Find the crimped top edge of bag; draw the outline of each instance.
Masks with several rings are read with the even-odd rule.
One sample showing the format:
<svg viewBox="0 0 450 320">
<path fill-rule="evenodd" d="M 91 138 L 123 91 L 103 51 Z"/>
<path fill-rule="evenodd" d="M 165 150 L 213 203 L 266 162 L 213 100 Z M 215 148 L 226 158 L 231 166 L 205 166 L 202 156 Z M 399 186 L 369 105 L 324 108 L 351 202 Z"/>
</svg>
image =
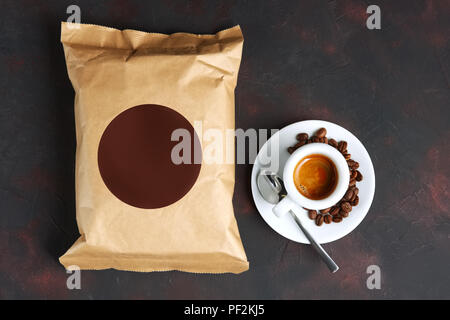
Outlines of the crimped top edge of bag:
<svg viewBox="0 0 450 320">
<path fill-rule="evenodd" d="M 81 24 L 65 22 L 61 22 L 61 42 L 66 45 L 76 45 L 92 47 L 132 50 L 140 49 L 163 48 L 171 49 L 182 48 L 190 48 L 194 49 L 198 47 L 231 42 L 243 42 L 243 37 L 241 29 L 239 25 L 218 32 L 214 34 L 195 34 L 182 32 L 170 34 L 152 33 L 129 29 L 121 30 L 109 27 L 90 24 Z"/>
</svg>

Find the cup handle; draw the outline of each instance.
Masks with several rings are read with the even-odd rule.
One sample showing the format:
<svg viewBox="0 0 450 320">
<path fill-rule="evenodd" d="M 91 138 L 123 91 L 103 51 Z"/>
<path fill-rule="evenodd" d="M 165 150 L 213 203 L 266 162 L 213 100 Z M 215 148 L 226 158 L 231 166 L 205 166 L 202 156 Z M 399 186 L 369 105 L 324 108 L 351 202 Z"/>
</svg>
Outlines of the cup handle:
<svg viewBox="0 0 450 320">
<path fill-rule="evenodd" d="M 281 201 L 272 208 L 273 213 L 278 217 L 282 217 L 283 216 L 287 213 L 295 206 L 295 202 L 288 196 L 285 196 Z"/>
</svg>

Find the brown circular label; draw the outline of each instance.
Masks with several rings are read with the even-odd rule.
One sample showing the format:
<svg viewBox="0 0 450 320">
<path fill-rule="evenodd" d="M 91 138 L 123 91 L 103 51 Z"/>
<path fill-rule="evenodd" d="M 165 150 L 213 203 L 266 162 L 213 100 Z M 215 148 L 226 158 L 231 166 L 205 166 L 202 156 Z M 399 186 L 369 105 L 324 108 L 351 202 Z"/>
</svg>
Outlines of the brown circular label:
<svg viewBox="0 0 450 320">
<path fill-rule="evenodd" d="M 194 129 L 184 116 L 172 109 L 161 105 L 148 104 L 133 107 L 124 111 L 114 118 L 104 131 L 99 144 L 98 153 L 98 164 L 101 176 L 108 189 L 120 200 L 130 205 L 140 208 L 153 209 L 167 206 L 182 198 L 193 186 L 199 174 L 201 166 L 201 160 L 195 163 L 194 150 L 201 150 L 199 139 Z M 172 148 L 181 141 L 171 141 L 172 133 L 178 129 L 186 129 L 190 136 L 191 160 L 177 165 L 172 158 Z"/>
</svg>

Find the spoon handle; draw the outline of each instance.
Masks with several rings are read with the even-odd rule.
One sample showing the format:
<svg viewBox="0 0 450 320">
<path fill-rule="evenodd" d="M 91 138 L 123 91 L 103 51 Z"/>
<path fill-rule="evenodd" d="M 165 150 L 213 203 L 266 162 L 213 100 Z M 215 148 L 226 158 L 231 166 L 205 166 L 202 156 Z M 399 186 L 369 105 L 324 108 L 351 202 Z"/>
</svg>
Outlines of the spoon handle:
<svg viewBox="0 0 450 320">
<path fill-rule="evenodd" d="M 311 235 L 303 226 L 297 216 L 290 210 L 289 212 L 293 217 L 295 221 L 306 237 L 310 242 L 314 249 L 318 252 L 320 256 L 332 273 L 334 273 L 339 270 L 338 266 L 327 253 L 320 244 L 316 242 L 314 238 Z"/>
</svg>

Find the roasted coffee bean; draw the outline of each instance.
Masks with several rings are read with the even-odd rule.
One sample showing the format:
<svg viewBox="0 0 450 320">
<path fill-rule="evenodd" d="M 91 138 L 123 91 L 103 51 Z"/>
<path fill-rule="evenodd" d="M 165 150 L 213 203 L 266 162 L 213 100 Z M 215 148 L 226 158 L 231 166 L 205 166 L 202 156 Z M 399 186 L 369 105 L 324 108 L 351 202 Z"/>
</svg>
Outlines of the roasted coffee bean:
<svg viewBox="0 0 450 320">
<path fill-rule="evenodd" d="M 345 159 L 348 160 L 351 158 L 351 154 L 345 153 L 344 156 Z"/>
<path fill-rule="evenodd" d="M 341 209 L 339 213 L 339 217 L 340 216 L 344 218 L 348 217 L 349 214 L 350 213 Z"/>
<path fill-rule="evenodd" d="M 324 214 L 328 213 L 331 209 L 331 207 L 328 208 L 320 210 L 320 213 Z"/>
<path fill-rule="evenodd" d="M 350 173 L 350 179 L 356 179 L 357 173 L 355 170 L 351 170 Z"/>
<path fill-rule="evenodd" d="M 357 195 L 354 191 L 353 194 L 350 200 L 349 201 L 349 202 L 353 202 L 357 196 Z"/>
<path fill-rule="evenodd" d="M 347 149 L 347 142 L 345 141 L 340 141 L 338 144 L 338 150 L 342 153 L 346 153 Z"/>
<path fill-rule="evenodd" d="M 353 206 L 357 206 L 359 203 L 359 198 L 357 195 L 353 201 L 352 199 L 351 205 Z"/>
<path fill-rule="evenodd" d="M 334 216 L 338 215 L 340 210 L 340 207 L 336 206 L 337 207 L 333 207 L 330 212 L 331 215 Z"/>
<path fill-rule="evenodd" d="M 328 131 L 324 128 L 320 128 L 319 131 L 318 129 L 315 135 L 320 138 L 322 138 L 326 136 L 327 132 Z"/>
<path fill-rule="evenodd" d="M 348 166 L 353 170 L 355 170 L 359 168 L 359 163 L 351 159 L 349 159 L 348 161 L 347 159 Z"/>
<path fill-rule="evenodd" d="M 356 179 L 351 179 L 349 183 L 349 187 L 350 185 L 351 187 L 356 185 Z"/>
<path fill-rule="evenodd" d="M 354 193 L 353 189 L 349 188 L 345 194 L 343 198 L 344 200 L 348 201 L 352 199 L 354 194 Z"/>
<path fill-rule="evenodd" d="M 308 215 L 310 219 L 315 220 L 317 216 L 317 214 L 316 210 L 308 210 Z"/>
<path fill-rule="evenodd" d="M 341 211 L 350 212 L 352 209 L 352 207 L 350 203 L 346 201 L 344 201 L 343 203 L 342 201 L 340 208 L 341 206 Z"/>
<path fill-rule="evenodd" d="M 357 175 L 356 176 L 356 181 L 362 181 L 363 177 L 363 176 L 360 171 L 356 170 Z"/>
<path fill-rule="evenodd" d="M 292 147 L 288 147 L 288 149 L 287 149 L 290 154 L 292 154 L 295 150 L 296 149 Z"/>
<path fill-rule="evenodd" d="M 320 138 L 319 136 L 319 141 L 320 143 L 324 143 L 324 138 L 322 137 Z"/>
<path fill-rule="evenodd" d="M 302 140 L 298 142 L 294 145 L 294 149 L 295 147 L 296 149 L 304 145 L 305 145 L 306 141 L 307 140 Z"/>
<path fill-rule="evenodd" d="M 339 216 L 335 216 L 332 218 L 333 222 L 338 223 L 340 223 L 343 219 L 343 218 Z"/>
<path fill-rule="evenodd" d="M 316 220 L 315 218 L 315 222 L 317 226 L 321 226 L 323 223 L 323 219 L 324 219 L 322 215 L 317 215 Z"/>
<path fill-rule="evenodd" d="M 313 136 L 312 138 L 311 136 L 311 141 L 315 143 L 316 143 L 320 141 L 319 137 L 315 136 Z"/>
<path fill-rule="evenodd" d="M 359 192 L 359 189 L 356 187 L 353 187 L 354 192 L 357 196 Z"/>
<path fill-rule="evenodd" d="M 331 138 L 331 139 L 328 140 L 328 144 L 333 147 L 337 148 L 338 146 L 338 144 L 336 140 Z"/>
<path fill-rule="evenodd" d="M 324 217 L 324 221 L 326 224 L 330 224 L 332 221 L 332 216 L 328 215 L 325 215 Z"/>
<path fill-rule="evenodd" d="M 328 138 L 326 137 L 323 138 L 323 143 L 328 144 Z"/>
<path fill-rule="evenodd" d="M 307 133 L 299 133 L 296 137 L 297 140 L 300 141 L 304 141 L 308 140 L 308 136 L 309 137 Z"/>
<path fill-rule="evenodd" d="M 347 162 L 348 166 L 351 171 L 355 171 L 357 170 L 353 169 L 354 161 L 351 159 L 347 160 Z"/>
</svg>

